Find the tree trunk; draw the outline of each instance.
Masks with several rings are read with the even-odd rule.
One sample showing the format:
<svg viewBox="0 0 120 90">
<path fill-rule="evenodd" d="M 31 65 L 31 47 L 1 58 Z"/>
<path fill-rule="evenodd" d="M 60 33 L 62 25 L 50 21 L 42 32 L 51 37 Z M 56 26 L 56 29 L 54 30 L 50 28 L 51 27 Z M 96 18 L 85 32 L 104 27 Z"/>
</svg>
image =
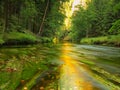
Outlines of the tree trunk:
<svg viewBox="0 0 120 90">
<path fill-rule="evenodd" d="M 86 30 L 86 38 L 90 37 L 89 36 L 89 30 Z"/>
<path fill-rule="evenodd" d="M 5 27 L 4 32 L 7 31 L 8 27 L 8 10 L 9 4 L 8 0 L 5 0 L 4 6 L 5 14 Z"/>
<path fill-rule="evenodd" d="M 46 15 L 48 8 L 49 4 L 49 0 L 48 0 L 45 10 L 44 14 L 40 27 L 38 34 L 39 35 L 41 35 L 42 29 Z"/>
</svg>

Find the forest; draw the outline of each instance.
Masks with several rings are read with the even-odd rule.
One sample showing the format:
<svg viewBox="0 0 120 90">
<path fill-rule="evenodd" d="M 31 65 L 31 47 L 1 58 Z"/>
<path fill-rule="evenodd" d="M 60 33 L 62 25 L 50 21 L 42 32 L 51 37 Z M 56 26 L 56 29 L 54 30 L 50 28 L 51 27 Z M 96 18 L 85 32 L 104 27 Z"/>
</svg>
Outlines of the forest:
<svg viewBox="0 0 120 90">
<path fill-rule="evenodd" d="M 18 1 L 12 0 L 1 0 L 0 3 L 0 12 L 1 10 L 0 19 L 0 44 L 9 44 L 7 45 L 14 44 L 26 44 L 40 42 L 52 42 L 53 40 L 62 41 L 67 39 L 67 40 L 75 42 L 90 44 L 108 44 L 119 46 L 120 44 L 120 39 L 119 41 L 120 33 L 120 1 L 118 0 L 81 0 L 81 4 L 76 5 L 77 10 L 72 11 L 72 4 L 74 0 L 61 0 L 57 1 L 53 0 L 25 0 L 27 1 L 21 0 L 16 0 Z M 84 5 L 81 5 L 83 1 Z"/>
<path fill-rule="evenodd" d="M 21 0 L 1 0 L 0 3 L 0 12 L 1 10 L 0 19 L 0 44 L 6 44 L 10 45 L 11 44 L 25 44 L 30 43 L 41 42 L 43 36 L 44 41 L 51 41 L 56 35 L 57 37 L 57 33 L 59 33 L 63 24 L 64 19 L 65 17 L 64 12 L 65 14 L 64 7 L 65 9 L 64 2 L 68 3 L 66 2 L 68 1 L 62 0 L 56 2 L 55 0 L 25 0 L 27 1 Z"/>
<path fill-rule="evenodd" d="M 95 44 L 112 44 L 118 46 L 120 45 L 120 38 L 119 40 L 120 34 L 119 36 L 120 32 L 120 1 L 118 0 L 87 0 L 90 2 L 87 2 L 87 6 L 83 8 L 84 7 L 79 6 L 79 10 L 75 12 L 72 18 L 72 27 L 71 32 L 73 40 L 78 40 L 78 41 L 82 38 L 86 37 L 85 39 L 81 40 L 82 43 Z M 96 37 L 98 38 L 95 38 Z"/>
</svg>

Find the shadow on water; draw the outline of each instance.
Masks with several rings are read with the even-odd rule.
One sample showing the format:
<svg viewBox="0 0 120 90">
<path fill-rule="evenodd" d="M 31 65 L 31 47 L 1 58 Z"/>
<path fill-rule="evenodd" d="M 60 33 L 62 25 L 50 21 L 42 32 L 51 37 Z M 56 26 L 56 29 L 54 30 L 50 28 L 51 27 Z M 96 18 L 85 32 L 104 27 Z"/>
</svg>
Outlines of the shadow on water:
<svg viewBox="0 0 120 90">
<path fill-rule="evenodd" d="M 57 90 L 58 86 L 59 72 L 58 67 L 56 70 L 52 70 L 54 69 L 50 70 L 52 69 L 42 72 L 38 78 L 36 80 L 36 85 L 33 86 L 31 90 L 44 90 L 46 87 L 47 90 L 51 90 L 52 89 Z M 50 86 L 51 83 L 54 83 L 54 85 Z M 48 86 L 50 87 L 47 87 Z"/>
</svg>

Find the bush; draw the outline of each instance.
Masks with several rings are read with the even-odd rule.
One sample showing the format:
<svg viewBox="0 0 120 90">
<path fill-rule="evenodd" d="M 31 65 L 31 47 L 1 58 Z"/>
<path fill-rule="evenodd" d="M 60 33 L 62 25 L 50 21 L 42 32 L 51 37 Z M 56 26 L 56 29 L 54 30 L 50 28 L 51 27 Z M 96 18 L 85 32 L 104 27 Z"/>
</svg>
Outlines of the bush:
<svg viewBox="0 0 120 90">
<path fill-rule="evenodd" d="M 41 37 L 41 41 L 42 43 L 46 43 L 53 42 L 52 38 L 45 37 Z"/>
<path fill-rule="evenodd" d="M 4 42 L 4 41 L 1 37 L 0 39 L 0 44 L 1 46 Z"/>
<path fill-rule="evenodd" d="M 114 34 L 120 34 L 120 19 L 118 20 L 115 22 L 114 22 L 112 27 L 110 28 L 109 33 Z"/>
</svg>

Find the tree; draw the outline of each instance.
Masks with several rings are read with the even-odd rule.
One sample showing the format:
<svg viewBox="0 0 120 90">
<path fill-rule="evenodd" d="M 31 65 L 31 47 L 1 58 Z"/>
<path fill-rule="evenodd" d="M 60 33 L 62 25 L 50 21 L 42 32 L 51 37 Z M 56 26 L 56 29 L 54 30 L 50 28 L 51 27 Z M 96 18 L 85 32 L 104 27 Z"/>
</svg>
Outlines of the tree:
<svg viewBox="0 0 120 90">
<path fill-rule="evenodd" d="M 87 7 L 85 8 L 81 6 L 79 6 L 78 11 L 75 12 L 72 18 L 72 25 L 73 23 L 71 34 L 72 38 L 76 38 L 74 39 L 78 41 L 82 38 L 87 37 L 94 37 L 107 35 L 111 34 L 111 32 L 114 34 L 118 34 L 119 30 L 119 26 L 120 10 L 120 1 L 118 0 L 91 0 L 91 1 L 87 3 Z M 117 26 L 118 28 L 115 30 L 115 29 Z"/>
</svg>

